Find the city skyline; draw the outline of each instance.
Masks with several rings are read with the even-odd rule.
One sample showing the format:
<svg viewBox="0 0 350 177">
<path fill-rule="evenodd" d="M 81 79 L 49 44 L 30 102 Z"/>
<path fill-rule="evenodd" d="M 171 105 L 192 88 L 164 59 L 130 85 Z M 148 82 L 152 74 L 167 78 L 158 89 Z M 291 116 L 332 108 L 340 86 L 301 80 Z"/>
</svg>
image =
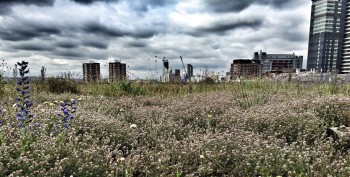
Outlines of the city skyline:
<svg viewBox="0 0 350 177">
<path fill-rule="evenodd" d="M 254 52 L 261 50 L 271 53 L 294 53 L 307 59 L 308 41 L 311 7 L 311 1 L 299 0 L 286 0 L 282 1 L 270 0 L 231 1 L 227 0 L 219 1 L 201 1 L 197 0 L 181 1 L 149 0 L 145 1 L 107 0 L 92 0 L 88 1 L 76 0 L 57 0 L 25 1 L 12 0 L 8 1 L 0 1 L 0 59 L 5 60 L 10 68 L 18 61 L 25 60 L 30 62 L 31 75 L 40 75 L 41 66 L 46 66 L 48 75 L 71 71 L 71 72 L 82 73 L 81 64 L 91 61 L 101 63 L 101 76 L 107 75 L 108 69 L 104 65 L 115 60 L 120 60 L 130 66 L 129 70 L 137 77 L 143 77 L 148 74 L 151 66 L 154 71 L 156 67 L 154 60 L 158 61 L 158 70 L 161 74 L 161 59 L 166 56 L 172 68 L 183 69 L 179 56 L 183 56 L 185 64 L 192 64 L 195 70 L 207 67 L 215 71 L 229 71 L 232 60 L 236 58 L 251 58 Z M 148 57 L 152 63 L 148 64 Z"/>
</svg>

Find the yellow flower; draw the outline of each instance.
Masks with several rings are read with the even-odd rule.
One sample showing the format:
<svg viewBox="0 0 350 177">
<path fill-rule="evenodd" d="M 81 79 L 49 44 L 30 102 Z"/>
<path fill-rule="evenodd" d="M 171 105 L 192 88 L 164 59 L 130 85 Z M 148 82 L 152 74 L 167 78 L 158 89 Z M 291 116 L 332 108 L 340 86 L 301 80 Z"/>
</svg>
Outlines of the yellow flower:
<svg viewBox="0 0 350 177">
<path fill-rule="evenodd" d="M 57 104 L 58 102 L 59 101 L 54 101 L 53 103 Z"/>
<path fill-rule="evenodd" d="M 208 118 L 211 118 L 213 116 L 210 114 L 208 114 Z"/>
<path fill-rule="evenodd" d="M 5 109 L 3 109 L 3 112 L 7 112 L 7 110 Z"/>
<path fill-rule="evenodd" d="M 53 106 L 55 104 L 53 103 L 49 103 L 50 106 Z"/>
<path fill-rule="evenodd" d="M 46 104 L 46 105 L 50 103 L 47 101 L 45 101 L 44 104 Z"/>
<path fill-rule="evenodd" d="M 46 111 L 44 109 L 40 109 L 42 110 L 40 111 L 44 113 Z"/>
</svg>

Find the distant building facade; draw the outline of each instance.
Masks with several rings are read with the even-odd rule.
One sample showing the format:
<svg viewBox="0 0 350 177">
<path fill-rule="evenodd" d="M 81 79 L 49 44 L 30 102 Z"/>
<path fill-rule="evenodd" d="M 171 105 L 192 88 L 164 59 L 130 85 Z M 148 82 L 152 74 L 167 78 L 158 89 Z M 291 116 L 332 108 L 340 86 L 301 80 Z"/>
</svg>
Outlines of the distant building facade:
<svg viewBox="0 0 350 177">
<path fill-rule="evenodd" d="M 174 76 L 176 81 L 180 81 L 181 79 L 181 70 L 179 69 L 175 69 L 175 75 Z"/>
<path fill-rule="evenodd" d="M 229 77 L 232 79 L 243 77 L 260 77 L 262 73 L 262 67 L 261 60 L 240 59 L 239 59 L 233 60 L 233 63 L 231 64 L 230 73 L 231 76 Z"/>
<path fill-rule="evenodd" d="M 262 72 L 277 71 L 285 71 L 298 69 L 302 69 L 303 63 L 303 56 L 299 56 L 294 54 L 268 54 L 265 52 L 259 51 L 261 52 L 256 52 L 255 51 L 253 60 L 261 60 L 261 64 L 263 65 Z"/>
<path fill-rule="evenodd" d="M 83 78 L 85 82 L 96 81 L 100 79 L 100 63 L 83 63 Z"/>
<path fill-rule="evenodd" d="M 127 79 L 126 70 L 126 65 L 125 63 L 117 62 L 118 61 L 109 63 L 109 81 L 112 82 L 119 81 Z"/>
</svg>

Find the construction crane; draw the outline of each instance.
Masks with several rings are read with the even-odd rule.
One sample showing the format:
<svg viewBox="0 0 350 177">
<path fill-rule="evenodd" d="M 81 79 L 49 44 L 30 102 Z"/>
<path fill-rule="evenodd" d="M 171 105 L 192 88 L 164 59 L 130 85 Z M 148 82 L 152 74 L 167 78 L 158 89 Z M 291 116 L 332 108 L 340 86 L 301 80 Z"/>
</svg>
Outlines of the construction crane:
<svg viewBox="0 0 350 177">
<path fill-rule="evenodd" d="M 183 61 L 182 56 L 180 56 L 180 57 L 183 67 L 185 74 L 185 80 L 189 79 L 188 78 L 187 72 Z"/>
</svg>

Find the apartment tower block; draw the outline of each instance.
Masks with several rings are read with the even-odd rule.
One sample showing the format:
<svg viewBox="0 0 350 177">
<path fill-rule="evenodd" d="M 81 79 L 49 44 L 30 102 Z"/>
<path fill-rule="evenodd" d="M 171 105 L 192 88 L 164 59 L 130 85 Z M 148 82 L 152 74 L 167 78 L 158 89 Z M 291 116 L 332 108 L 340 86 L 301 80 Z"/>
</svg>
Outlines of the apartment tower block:
<svg viewBox="0 0 350 177">
<path fill-rule="evenodd" d="M 117 61 L 115 62 L 109 63 L 109 81 L 111 82 L 125 80 L 127 78 L 126 71 L 126 65 L 127 64 L 123 63 Z"/>
<path fill-rule="evenodd" d="M 100 63 L 83 63 L 83 78 L 85 82 L 96 81 L 100 79 Z"/>
</svg>

